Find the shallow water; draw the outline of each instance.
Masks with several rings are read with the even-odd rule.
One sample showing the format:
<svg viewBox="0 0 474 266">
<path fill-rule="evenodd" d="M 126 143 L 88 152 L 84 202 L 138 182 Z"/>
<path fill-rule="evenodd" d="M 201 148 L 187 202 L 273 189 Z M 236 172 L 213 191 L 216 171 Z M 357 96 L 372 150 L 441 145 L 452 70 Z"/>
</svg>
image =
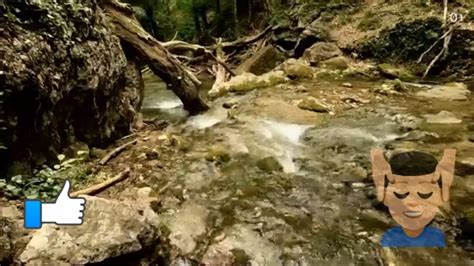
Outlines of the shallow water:
<svg viewBox="0 0 474 266">
<path fill-rule="evenodd" d="M 185 122 L 168 129 L 192 142 L 192 148 L 186 151 L 186 159 L 174 170 L 163 173 L 161 183 L 171 179 L 179 185 L 172 191 L 183 190 L 184 203 L 178 202 L 168 193 L 164 202 L 165 216 L 170 225 L 172 240 L 182 251 L 211 264 L 232 250 L 240 250 L 250 265 L 319 265 L 323 263 L 334 265 L 425 265 L 449 263 L 459 265 L 473 264 L 472 224 L 466 223 L 465 217 L 472 209 L 472 175 L 462 173 L 456 177 L 452 189 L 452 198 L 448 208 L 442 208 L 443 215 L 438 215 L 432 223 L 446 232 L 448 247 L 442 250 L 422 249 L 411 250 L 395 249 L 381 249 L 378 244 L 384 231 L 395 224 L 384 206 L 376 200 L 370 174 L 369 150 L 373 147 L 381 147 L 390 150 L 397 148 L 423 150 L 439 157 L 443 148 L 453 147 L 458 149 L 458 161 L 474 156 L 473 144 L 468 139 L 472 134 L 474 111 L 472 97 L 467 101 L 449 101 L 424 99 L 409 95 L 385 98 L 357 108 L 339 111 L 336 115 L 318 114 L 301 119 L 297 110 L 284 109 L 281 114 L 275 114 L 276 110 L 290 106 L 271 109 L 257 102 L 271 103 L 276 99 L 282 102 L 291 102 L 296 92 L 286 90 L 274 91 L 267 90 L 249 92 L 246 96 L 231 96 L 213 102 L 210 112 L 190 118 Z M 163 89 L 155 87 L 148 92 L 146 106 L 162 110 L 172 106 L 173 97 L 165 93 L 152 91 Z M 459 124 L 426 124 L 422 115 L 436 113 L 442 110 L 450 111 L 464 121 Z M 281 164 L 283 171 L 265 172 L 256 167 L 257 160 L 271 156 Z M 201 154 L 208 152 L 209 147 L 218 147 L 219 154 L 224 153 L 231 158 L 225 161 L 205 160 Z M 227 111 L 221 107 L 223 102 L 230 99 L 239 101 L 236 118 L 227 118 Z M 376 83 L 352 81 L 354 85 L 353 91 L 363 95 L 370 92 L 363 91 Z M 326 90 L 332 86 L 337 87 L 341 81 L 330 83 L 310 83 L 311 90 Z M 425 134 L 413 136 L 414 132 L 426 131 L 434 135 Z M 199 234 L 189 228 L 199 228 Z"/>
</svg>

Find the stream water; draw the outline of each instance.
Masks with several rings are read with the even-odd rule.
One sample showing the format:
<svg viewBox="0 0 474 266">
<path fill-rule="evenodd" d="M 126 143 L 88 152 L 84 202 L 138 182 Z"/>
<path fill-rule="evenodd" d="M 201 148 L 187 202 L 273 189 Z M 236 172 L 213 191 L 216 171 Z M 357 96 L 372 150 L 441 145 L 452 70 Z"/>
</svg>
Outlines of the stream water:
<svg viewBox="0 0 474 266">
<path fill-rule="evenodd" d="M 324 82 L 302 82 L 261 90 L 255 90 L 244 95 L 231 95 L 215 100 L 207 113 L 187 119 L 179 100 L 159 81 L 148 77 L 143 108 L 144 117 L 158 117 L 179 122 L 167 128 L 167 134 L 179 135 L 186 147 L 182 159 L 165 168 L 154 178 L 147 181 L 147 185 L 157 189 L 170 181 L 175 185 L 165 193 L 161 216 L 170 229 L 170 240 L 184 257 L 179 265 L 193 265 L 192 260 L 204 262 L 208 265 L 222 265 L 230 259 L 237 265 L 395 265 L 474 265 L 473 241 L 474 149 L 474 113 L 472 93 L 465 101 L 454 101 L 417 97 L 413 93 L 394 97 L 379 96 L 367 91 L 380 83 L 352 80 Z M 444 148 L 456 148 L 458 152 L 456 176 L 452 188 L 450 203 L 442 207 L 433 224 L 445 232 L 448 245 L 443 249 L 383 249 L 378 246 L 384 230 L 396 225 L 384 205 L 377 201 L 371 179 L 369 152 L 371 147 L 382 147 L 390 151 L 396 149 L 416 149 L 428 152 L 439 158 Z M 333 114 L 304 111 L 295 106 L 294 101 L 313 93 L 324 95 L 328 102 L 335 102 L 348 93 L 370 98 L 371 102 L 350 108 L 346 106 L 339 108 Z M 427 124 L 424 115 L 437 114 L 442 110 L 449 111 L 463 122 L 444 124 Z M 223 102 L 233 101 L 238 106 L 229 110 L 222 107 Z M 309 92 L 297 92 L 294 86 L 305 86 Z M 352 82 L 353 88 L 342 88 L 341 82 Z"/>
</svg>

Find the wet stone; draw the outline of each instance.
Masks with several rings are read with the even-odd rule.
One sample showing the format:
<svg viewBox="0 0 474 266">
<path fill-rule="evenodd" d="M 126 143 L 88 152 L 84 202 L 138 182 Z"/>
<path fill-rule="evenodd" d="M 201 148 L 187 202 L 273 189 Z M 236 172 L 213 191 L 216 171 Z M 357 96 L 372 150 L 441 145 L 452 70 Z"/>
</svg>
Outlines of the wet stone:
<svg viewBox="0 0 474 266">
<path fill-rule="evenodd" d="M 432 124 L 455 124 L 463 122 L 462 121 L 462 120 L 457 118 L 454 114 L 448 111 L 441 111 L 437 114 L 431 114 L 423 115 L 427 118 L 426 122 Z"/>
<path fill-rule="evenodd" d="M 283 171 L 283 167 L 277 159 L 273 157 L 266 157 L 264 158 L 259 160 L 257 163 L 258 168 L 259 168 L 264 171 L 269 172 L 276 172 Z"/>
<path fill-rule="evenodd" d="M 349 64 L 344 56 L 338 56 L 324 61 L 322 62 L 321 63 L 322 66 L 331 69 L 344 70 L 348 68 L 349 68 Z"/>
<path fill-rule="evenodd" d="M 313 97 L 310 97 L 303 99 L 298 105 L 299 108 L 304 110 L 316 112 L 324 113 L 329 111 L 328 107 L 324 105 L 317 99 Z"/>
<path fill-rule="evenodd" d="M 342 83 L 343 88 L 344 87 L 351 88 L 354 86 L 352 84 L 348 82 L 346 82 Z"/>
</svg>

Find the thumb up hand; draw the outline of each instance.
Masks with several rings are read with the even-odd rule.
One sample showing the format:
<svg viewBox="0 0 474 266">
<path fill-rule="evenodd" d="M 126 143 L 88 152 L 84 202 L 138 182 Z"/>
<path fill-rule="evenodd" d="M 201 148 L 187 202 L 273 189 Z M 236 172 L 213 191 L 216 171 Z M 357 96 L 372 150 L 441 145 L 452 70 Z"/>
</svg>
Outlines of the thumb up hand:
<svg viewBox="0 0 474 266">
<path fill-rule="evenodd" d="M 83 212 L 85 208 L 86 200 L 83 198 L 71 198 L 69 195 L 70 186 L 70 181 L 66 180 L 62 189 L 55 202 L 51 203 L 43 203 L 38 200 L 27 200 L 25 203 L 25 228 L 30 229 L 35 229 L 40 228 L 42 223 L 48 223 L 60 225 L 79 225 L 83 223 L 84 216 Z"/>
</svg>

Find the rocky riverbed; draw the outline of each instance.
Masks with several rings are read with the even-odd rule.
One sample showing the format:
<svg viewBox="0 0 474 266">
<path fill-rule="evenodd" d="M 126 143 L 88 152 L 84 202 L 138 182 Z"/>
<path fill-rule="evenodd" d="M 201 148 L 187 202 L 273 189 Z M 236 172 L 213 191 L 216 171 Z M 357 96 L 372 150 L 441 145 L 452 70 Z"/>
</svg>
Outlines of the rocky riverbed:
<svg viewBox="0 0 474 266">
<path fill-rule="evenodd" d="M 133 265 L 140 263 L 169 263 L 173 265 L 297 265 L 341 264 L 386 265 L 416 265 L 452 263 L 470 266 L 473 262 L 473 240 L 474 118 L 472 84 L 457 83 L 429 85 L 382 80 L 375 81 L 343 74 L 339 69 L 329 78 L 310 78 L 299 75 L 296 80 L 287 80 L 258 89 L 230 92 L 212 101 L 212 109 L 205 114 L 186 119 L 178 99 L 164 90 L 159 80 L 145 77 L 146 82 L 144 107 L 148 123 L 136 134 L 123 141 L 135 138 L 137 143 L 101 168 L 92 167 L 98 178 L 131 167 L 130 177 L 97 196 L 89 198 L 85 224 L 77 228 L 56 228 L 47 226 L 37 232 L 20 237 L 21 231 L 7 234 L 13 237 L 12 246 L 19 247 L 16 258 L 24 263 L 77 263 L 114 262 L 113 257 L 119 257 Z M 384 231 L 395 224 L 385 207 L 377 201 L 370 175 L 369 149 L 373 147 L 384 147 L 388 155 L 407 149 L 416 149 L 440 156 L 444 148 L 457 148 L 458 154 L 451 201 L 443 207 L 433 224 L 446 232 L 448 247 L 444 249 L 382 249 L 378 244 Z M 154 113 L 167 114 L 171 124 L 157 129 L 162 123 L 152 119 Z M 316 73 L 324 73 L 323 69 L 311 69 Z"/>
</svg>

